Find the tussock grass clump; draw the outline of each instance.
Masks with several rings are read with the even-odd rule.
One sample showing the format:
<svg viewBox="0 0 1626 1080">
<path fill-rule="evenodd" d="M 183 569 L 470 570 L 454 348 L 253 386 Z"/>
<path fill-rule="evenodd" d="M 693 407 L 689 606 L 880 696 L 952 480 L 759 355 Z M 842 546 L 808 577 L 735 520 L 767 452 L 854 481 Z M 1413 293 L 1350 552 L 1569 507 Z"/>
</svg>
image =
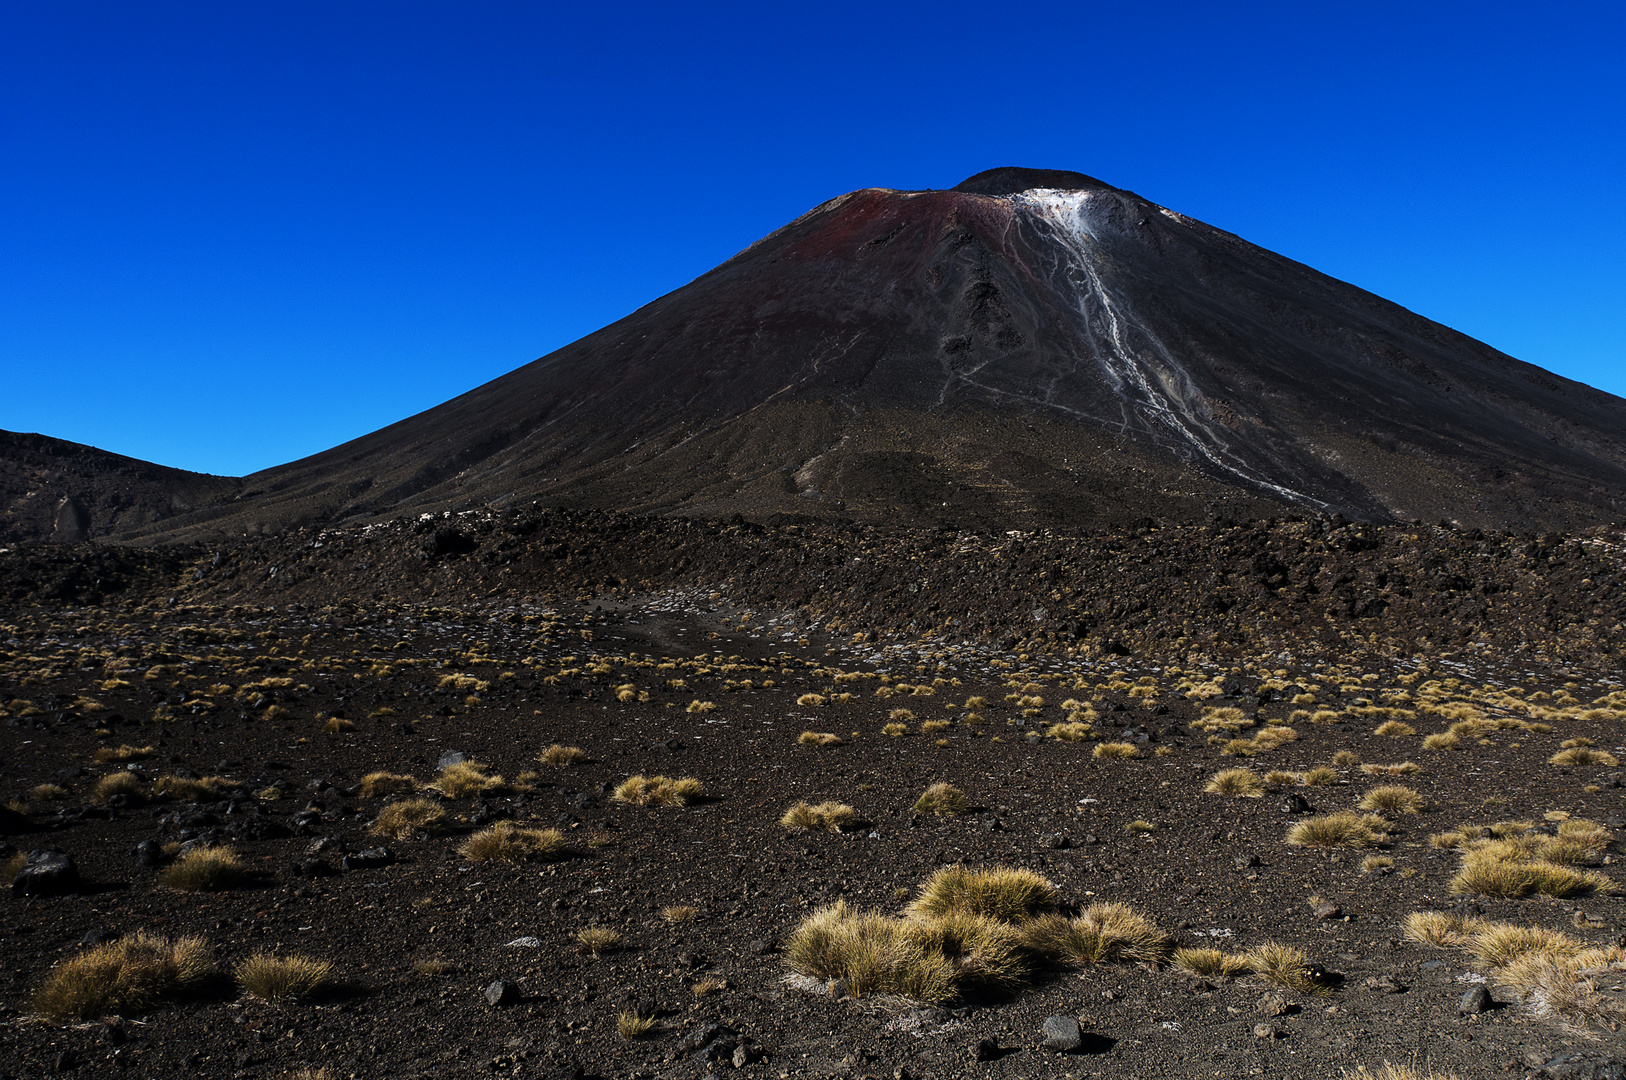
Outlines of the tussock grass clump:
<svg viewBox="0 0 1626 1080">
<path fill-rule="evenodd" d="M 640 1040 L 649 1038 L 659 1033 L 659 1025 L 654 1017 L 642 1016 L 633 1011 L 626 1010 L 616 1013 L 616 1024 L 618 1033 L 624 1038 L 630 1040 Z"/>
<path fill-rule="evenodd" d="M 335 734 L 354 730 L 356 725 L 350 719 L 334 717 L 327 720 L 323 727 L 324 733 Z"/>
<path fill-rule="evenodd" d="M 1431 1069 L 1420 1068 L 1407 1064 L 1400 1064 L 1384 1061 L 1373 1070 L 1363 1065 L 1351 1070 L 1346 1068 L 1341 1071 L 1341 1080 L 1463 1080 L 1456 1074 L 1439 1072 Z"/>
<path fill-rule="evenodd" d="M 1168 936 L 1142 915 L 1126 905 L 1117 903 L 1098 903 L 1088 906 L 1078 917 L 1070 919 L 1054 914 L 1038 916 L 1021 926 L 1023 943 L 1032 951 L 1070 965 L 1085 965 L 1111 963 L 1157 963 L 1168 955 Z"/>
<path fill-rule="evenodd" d="M 148 793 L 147 789 L 138 776 L 126 771 L 113 773 L 98 780 L 92 790 L 92 798 L 98 802 L 104 802 L 117 795 L 125 795 L 137 799 L 145 799 Z"/>
<path fill-rule="evenodd" d="M 1366 775 L 1381 776 L 1398 776 L 1414 774 L 1421 771 L 1421 767 L 1410 761 L 1391 764 L 1364 763 L 1359 766 L 1361 772 Z"/>
<path fill-rule="evenodd" d="M 1451 895 L 1480 895 L 1502 897 L 1516 897 L 1539 894 L 1560 898 L 1570 898 L 1601 893 L 1607 894 L 1619 891 L 1612 879 L 1598 872 L 1573 870 L 1566 866 L 1534 861 L 1505 860 L 1482 849 L 1469 852 L 1448 888 Z"/>
<path fill-rule="evenodd" d="M 662 908 L 660 914 L 662 919 L 669 924 L 676 925 L 693 921 L 698 915 L 698 909 L 691 905 L 670 905 Z"/>
<path fill-rule="evenodd" d="M 624 939 L 620 932 L 611 928 L 599 926 L 588 926 L 576 932 L 575 939 L 583 953 L 596 957 L 619 948 Z"/>
<path fill-rule="evenodd" d="M 1375 846 L 1382 841 L 1383 835 L 1373 829 L 1371 820 L 1351 811 L 1340 811 L 1296 822 L 1288 831 L 1286 840 L 1289 845 L 1328 849 L 1341 847 L 1364 848 Z"/>
<path fill-rule="evenodd" d="M 160 879 L 165 886 L 184 891 L 216 891 L 228 888 L 242 880 L 247 874 L 246 866 L 230 846 L 206 846 L 191 850 L 159 874 Z"/>
<path fill-rule="evenodd" d="M 1348 749 L 1336 752 L 1332 759 L 1332 765 L 1341 768 L 1348 768 L 1356 766 L 1360 763 L 1359 755 Z"/>
<path fill-rule="evenodd" d="M 1172 963 L 1177 969 L 1196 976 L 1230 978 L 1248 974 L 1250 970 L 1247 959 L 1242 955 L 1225 953 L 1218 949 L 1200 948 L 1180 948 L 1175 950 L 1172 957 Z"/>
<path fill-rule="evenodd" d="M 828 746 L 844 744 L 844 740 L 833 733 L 823 732 L 816 732 L 809 730 L 801 733 L 797 740 L 800 745 Z"/>
<path fill-rule="evenodd" d="M 241 988 L 256 997 L 273 1002 L 294 1002 L 307 1000 L 331 984 L 333 963 L 299 955 L 279 956 L 266 952 L 258 952 L 237 964 L 233 971 L 234 977 Z"/>
<path fill-rule="evenodd" d="M 474 862 L 492 861 L 514 863 L 559 861 L 577 854 L 560 830 L 553 828 L 538 829 L 519 826 L 509 821 L 502 821 L 469 837 L 458 849 L 460 854 Z"/>
<path fill-rule="evenodd" d="M 1203 789 L 1208 793 L 1234 797 L 1258 798 L 1265 794 L 1265 786 L 1256 773 L 1246 768 L 1233 768 L 1220 771 L 1210 778 Z"/>
<path fill-rule="evenodd" d="M 1572 1029 L 1588 1033 L 1589 1027 L 1617 1033 L 1626 1018 L 1626 1004 L 1599 994 L 1595 980 L 1602 977 L 1618 981 L 1620 971 L 1626 970 L 1626 950 L 1617 945 L 1602 948 L 1584 949 L 1569 955 L 1541 952 L 1528 953 L 1511 961 L 1497 973 L 1498 984 L 1517 990 L 1530 1013 L 1539 1018 L 1559 1021 Z"/>
<path fill-rule="evenodd" d="M 449 766 L 439 773 L 432 786 L 448 797 L 461 798 L 479 795 L 500 793 L 507 788 L 503 776 L 488 773 L 485 766 L 475 761 L 470 760 Z"/>
<path fill-rule="evenodd" d="M 686 807 L 704 795 L 704 786 L 697 778 L 671 778 L 664 776 L 649 777 L 638 773 L 622 782 L 612 793 L 612 799 L 633 805 L 679 807 Z"/>
<path fill-rule="evenodd" d="M 1320 988 L 1305 952 L 1297 948 L 1276 943 L 1265 943 L 1245 951 L 1243 957 L 1253 975 L 1261 981 L 1305 994 L 1316 993 Z"/>
<path fill-rule="evenodd" d="M 385 771 L 375 771 L 364 776 L 360 783 L 360 795 L 368 798 L 407 793 L 417 790 L 418 784 L 416 778 L 410 775 L 396 774 Z"/>
<path fill-rule="evenodd" d="M 452 822 L 443 807 L 433 799 L 415 798 L 392 803 L 382 808 L 369 831 L 375 835 L 401 840 L 411 838 L 419 832 L 434 834 L 446 832 Z"/>
<path fill-rule="evenodd" d="M 1540 927 L 1503 923 L 1490 923 L 1484 925 L 1464 946 L 1465 950 L 1482 961 L 1496 967 L 1504 966 L 1523 956 L 1534 953 L 1550 955 L 1572 955 L 1580 951 L 1581 946 L 1575 939 L 1564 933 Z"/>
<path fill-rule="evenodd" d="M 923 734 L 934 734 L 949 729 L 951 725 L 948 721 L 942 720 L 929 720 L 922 723 L 920 729 Z"/>
<path fill-rule="evenodd" d="M 986 870 L 973 870 L 960 865 L 941 866 L 921 887 L 918 896 L 905 911 L 908 916 L 918 918 L 956 914 L 986 916 L 1013 923 L 1023 921 L 1041 911 L 1054 907 L 1057 901 L 1056 886 L 1034 872 L 1021 868 L 999 867 Z"/>
<path fill-rule="evenodd" d="M 1114 760 L 1120 760 L 1136 758 L 1140 756 L 1140 752 L 1134 744 L 1127 742 L 1109 742 L 1099 744 L 1092 749 L 1092 756 L 1099 759 Z"/>
<path fill-rule="evenodd" d="M 1339 775 L 1335 769 L 1329 766 L 1322 765 L 1313 767 L 1301 773 L 1302 783 L 1306 786 L 1329 786 L 1337 783 Z"/>
<path fill-rule="evenodd" d="M 589 761 L 588 755 L 578 747 L 555 743 L 547 747 L 538 758 L 540 763 L 557 766 L 568 766 L 585 763 Z"/>
<path fill-rule="evenodd" d="M 893 737 L 902 737 L 909 733 L 906 725 L 899 722 L 890 722 L 882 727 L 882 734 Z"/>
<path fill-rule="evenodd" d="M 136 747 L 125 744 L 116 748 L 110 747 L 100 747 L 94 752 L 93 760 L 98 763 L 125 762 L 150 758 L 157 752 L 154 746 Z"/>
<path fill-rule="evenodd" d="M 44 783 L 35 786 L 28 792 L 28 800 L 36 802 L 63 801 L 71 795 L 67 788 L 55 783 Z"/>
<path fill-rule="evenodd" d="M 1422 746 L 1429 750 L 1455 750 L 1461 748 L 1461 738 L 1451 731 L 1429 734 L 1423 739 Z"/>
<path fill-rule="evenodd" d="M 1265 784 L 1270 787 L 1285 787 L 1296 786 L 1302 783 L 1302 773 L 1286 770 L 1276 769 L 1267 771 L 1263 779 Z"/>
<path fill-rule="evenodd" d="M 135 1014 L 198 991 L 214 973 L 212 952 L 201 938 L 185 937 L 174 940 L 140 931 L 128 937 L 98 945 L 59 964 L 32 997 L 30 1006 L 39 1013 L 52 1018 L 88 1020 L 111 1014 Z"/>
<path fill-rule="evenodd" d="M 1399 720 L 1389 720 L 1374 729 L 1374 734 L 1381 736 L 1401 737 L 1416 735 L 1416 729 L 1409 724 Z"/>
<path fill-rule="evenodd" d="M 1463 916 L 1452 912 L 1424 911 L 1411 913 L 1407 918 L 1403 927 L 1406 938 L 1412 941 L 1444 948 L 1460 948 L 1465 946 L 1489 924 L 1485 920 Z"/>
<path fill-rule="evenodd" d="M 1049 736 L 1064 742 L 1077 742 L 1087 740 L 1094 732 L 1088 723 L 1070 721 L 1053 725 L 1046 731 Z"/>
<path fill-rule="evenodd" d="M 815 805 L 800 801 L 784 812 L 779 822 L 784 828 L 817 831 L 844 832 L 858 824 L 858 812 L 849 805 L 834 801 L 827 801 Z"/>
<path fill-rule="evenodd" d="M 1363 859 L 1360 865 L 1362 871 L 1368 873 L 1387 871 L 1394 866 L 1394 859 L 1388 856 L 1374 855 Z"/>
<path fill-rule="evenodd" d="M 1418 791 L 1401 785 L 1386 785 L 1371 789 L 1365 794 L 1358 805 L 1361 810 L 1393 813 L 1416 814 L 1427 808 L 1428 802 Z"/>
<path fill-rule="evenodd" d="M 893 919 L 877 913 L 852 912 L 840 901 L 814 912 L 792 934 L 786 946 L 787 961 L 794 971 L 813 977 L 844 980 L 848 994 L 858 998 L 870 993 L 890 993 L 927 1002 L 942 1002 L 955 999 L 968 989 L 1014 990 L 1031 976 L 1031 968 L 1015 927 L 992 918 L 962 913 L 921 919 Z"/>
<path fill-rule="evenodd" d="M 958 816 L 970 810 L 970 802 L 965 793 L 947 782 L 936 782 L 928 787 L 917 800 L 912 809 L 919 813 L 930 813 L 942 816 Z"/>
<path fill-rule="evenodd" d="M 1612 767 L 1619 764 L 1618 759 L 1611 753 L 1584 746 L 1575 746 L 1558 752 L 1549 759 L 1550 764 L 1565 766 L 1605 766 Z"/>
</svg>

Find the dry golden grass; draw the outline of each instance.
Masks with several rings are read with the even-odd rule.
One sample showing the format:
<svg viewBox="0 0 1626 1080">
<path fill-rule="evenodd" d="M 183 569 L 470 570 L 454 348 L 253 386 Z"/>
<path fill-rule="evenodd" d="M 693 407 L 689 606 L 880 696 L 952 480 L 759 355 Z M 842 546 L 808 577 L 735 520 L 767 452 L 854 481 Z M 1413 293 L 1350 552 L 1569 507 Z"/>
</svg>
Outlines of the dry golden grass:
<svg viewBox="0 0 1626 1080">
<path fill-rule="evenodd" d="M 1338 772 L 1332 767 L 1323 765 L 1310 768 L 1301 774 L 1302 782 L 1305 786 L 1329 786 L 1337 783 L 1339 776 Z"/>
<path fill-rule="evenodd" d="M 1490 923 L 1482 926 L 1464 946 L 1467 952 L 1491 966 L 1502 967 L 1527 954 L 1572 955 L 1580 951 L 1580 944 L 1564 933 L 1539 927 L 1502 923 Z"/>
<path fill-rule="evenodd" d="M 623 940 L 622 933 L 611 928 L 599 926 L 589 926 L 577 931 L 575 938 L 581 950 L 586 954 L 596 957 L 619 948 Z"/>
<path fill-rule="evenodd" d="M 961 913 L 920 919 L 894 919 L 875 913 L 851 913 L 843 901 L 815 911 L 792 933 L 786 945 L 786 959 L 793 970 L 808 976 L 843 980 L 847 993 L 857 998 L 874 993 L 889 993 L 930 1003 L 954 1000 L 968 989 L 1014 990 L 1031 977 L 1032 969 L 1015 927 L 992 918 Z"/>
<path fill-rule="evenodd" d="M 416 778 L 410 775 L 396 774 L 385 771 L 375 771 L 364 776 L 360 783 L 360 792 L 363 797 L 371 798 L 394 794 L 401 794 L 417 790 L 418 785 Z"/>
<path fill-rule="evenodd" d="M 33 802 L 63 801 L 71 795 L 68 789 L 58 784 L 52 783 L 44 783 L 35 786 L 28 793 L 28 799 Z"/>
<path fill-rule="evenodd" d="M 555 743 L 547 747 L 537 759 L 540 763 L 557 766 L 567 766 L 585 763 L 589 760 L 588 755 L 578 747 Z"/>
<path fill-rule="evenodd" d="M 1461 737 L 1450 731 L 1427 735 L 1422 742 L 1423 748 L 1430 750 L 1455 750 L 1461 747 Z"/>
<path fill-rule="evenodd" d="M 92 799 L 97 802 L 104 802 L 117 795 L 125 795 L 138 799 L 144 799 L 148 793 L 146 787 L 135 774 L 125 771 L 113 773 L 98 780 L 92 791 Z"/>
<path fill-rule="evenodd" d="M 1360 764 L 1359 756 L 1352 751 L 1346 749 L 1336 752 L 1332 759 L 1332 765 L 1341 768 L 1349 768 Z"/>
<path fill-rule="evenodd" d="M 1053 907 L 1057 901 L 1056 886 L 1034 872 L 1021 868 L 999 867 L 986 870 L 973 870 L 960 865 L 940 867 L 921 887 L 918 896 L 907 908 L 906 914 L 915 918 L 962 914 L 992 917 L 1004 922 L 1020 922 L 1039 912 Z"/>
<path fill-rule="evenodd" d="M 1443 1072 L 1402 1063 L 1400 1064 L 1384 1061 L 1373 1070 L 1363 1065 L 1351 1070 L 1346 1068 L 1341 1071 L 1341 1080 L 1463 1080 L 1456 1074 Z"/>
<path fill-rule="evenodd" d="M 1252 974 L 1261 981 L 1286 988 L 1299 993 L 1314 993 L 1321 989 L 1310 967 L 1307 954 L 1301 949 L 1276 943 L 1265 943 L 1248 950 L 1242 955 Z"/>
<path fill-rule="evenodd" d="M 643 1016 L 631 1011 L 621 1011 L 616 1014 L 616 1024 L 618 1033 L 624 1038 L 630 1040 L 638 1040 L 650 1038 L 659 1033 L 659 1026 L 655 1018 Z"/>
<path fill-rule="evenodd" d="M 1358 805 L 1361 810 L 1406 814 L 1417 814 L 1427 808 L 1427 800 L 1418 792 L 1413 789 L 1399 785 L 1387 785 L 1371 789 L 1363 796 Z"/>
<path fill-rule="evenodd" d="M 691 987 L 692 994 L 697 998 L 703 998 L 720 992 L 728 987 L 726 980 L 709 977 L 698 979 Z"/>
<path fill-rule="evenodd" d="M 116 748 L 108 747 L 100 747 L 94 752 L 93 760 L 98 763 L 124 762 L 149 758 L 155 754 L 156 750 L 154 746 L 136 747 L 125 744 Z"/>
<path fill-rule="evenodd" d="M 482 764 L 471 760 L 452 765 L 442 770 L 431 786 L 450 798 L 461 798 L 486 794 L 495 794 L 503 792 L 507 786 L 502 776 L 488 773 Z"/>
<path fill-rule="evenodd" d="M 1220 771 L 1210 778 L 1205 785 L 1204 791 L 1208 793 L 1234 797 L 1258 798 L 1265 794 L 1265 786 L 1256 773 L 1247 768 L 1233 768 Z"/>
<path fill-rule="evenodd" d="M 1360 865 L 1362 872 L 1371 873 L 1387 870 L 1394 866 L 1394 861 L 1392 857 L 1377 855 L 1364 857 Z"/>
<path fill-rule="evenodd" d="M 443 807 L 436 801 L 424 798 L 412 798 L 389 804 L 381 809 L 369 831 L 375 835 L 401 840 L 411 838 L 419 832 L 434 834 L 445 832 L 451 825 L 450 819 Z"/>
<path fill-rule="evenodd" d="M 638 773 L 622 782 L 612 793 L 612 799 L 632 805 L 678 807 L 688 806 L 704 795 L 704 785 L 696 778 L 671 778 L 664 776 L 650 777 Z"/>
<path fill-rule="evenodd" d="M 1088 723 L 1071 721 L 1053 725 L 1047 729 L 1047 735 L 1063 742 L 1077 742 L 1086 740 L 1093 734 L 1093 730 Z"/>
<path fill-rule="evenodd" d="M 1582 746 L 1575 746 L 1558 752 L 1549 759 L 1550 764 L 1565 766 L 1603 766 L 1612 767 L 1619 764 L 1618 759 L 1611 753 Z"/>
<path fill-rule="evenodd" d="M 920 729 L 923 734 L 935 734 L 949 729 L 951 725 L 948 721 L 942 720 L 929 720 L 922 723 Z"/>
<path fill-rule="evenodd" d="M 1180 948 L 1173 951 L 1172 962 L 1174 967 L 1189 974 L 1206 977 L 1236 977 L 1247 974 L 1250 970 L 1247 959 L 1241 955 L 1224 953 L 1220 950 L 1211 948 Z"/>
<path fill-rule="evenodd" d="M 1399 720 L 1389 720 L 1374 729 L 1374 734 L 1381 736 L 1402 737 L 1416 735 L 1416 730 L 1409 724 Z"/>
<path fill-rule="evenodd" d="M 247 869 L 233 849 L 228 846 L 206 846 L 193 849 L 159 873 L 160 880 L 168 887 L 184 891 L 216 891 L 228 888 L 246 877 Z"/>
<path fill-rule="evenodd" d="M 353 721 L 343 718 L 329 718 L 323 726 L 324 733 L 335 734 L 355 730 L 355 725 Z"/>
<path fill-rule="evenodd" d="M 1451 895 L 1481 895 L 1501 897 L 1515 897 L 1539 894 L 1560 898 L 1571 898 L 1599 893 L 1610 894 L 1618 890 L 1612 879 L 1595 871 L 1577 871 L 1564 866 L 1541 862 L 1504 859 L 1494 852 L 1479 849 L 1469 851 L 1458 872 L 1447 887 Z"/>
<path fill-rule="evenodd" d="M 1168 955 L 1168 937 L 1149 920 L 1126 905 L 1118 903 L 1099 903 L 1088 906 L 1079 916 L 1071 919 L 1055 914 L 1039 915 L 1021 926 L 1023 944 L 1035 953 L 1072 966 L 1108 963 L 1157 963 Z"/>
<path fill-rule="evenodd" d="M 814 805 L 799 801 L 787 810 L 781 817 L 780 824 L 786 828 L 813 831 L 845 832 L 858 824 L 858 814 L 854 808 L 844 803 L 829 801 Z"/>
<path fill-rule="evenodd" d="M 947 782 L 938 782 L 929 786 L 917 800 L 912 809 L 919 813 L 929 813 L 941 816 L 958 816 L 970 810 L 970 801 L 962 791 Z"/>
<path fill-rule="evenodd" d="M 1097 759 L 1114 760 L 1122 760 L 1140 757 L 1140 752 L 1134 744 L 1126 742 L 1110 742 L 1097 744 L 1092 751 L 1092 756 Z"/>
<path fill-rule="evenodd" d="M 266 952 L 258 952 L 237 964 L 233 970 L 234 979 L 245 991 L 263 1000 L 277 1002 L 294 1002 L 307 1000 L 331 984 L 332 963 L 299 955 L 279 956 Z"/>
<path fill-rule="evenodd" d="M 1405 936 L 1412 941 L 1439 947 L 1458 948 L 1466 946 L 1488 924 L 1485 920 L 1466 917 L 1450 912 L 1427 911 L 1411 913 L 1407 918 L 1404 925 Z"/>
<path fill-rule="evenodd" d="M 842 745 L 845 741 L 833 733 L 808 731 L 801 732 L 797 740 L 799 744 L 819 746 Z"/>
<path fill-rule="evenodd" d="M 1286 840 L 1289 845 L 1329 849 L 1342 847 L 1363 848 L 1376 846 L 1384 837 L 1374 830 L 1370 821 L 1351 811 L 1340 811 L 1296 822 L 1288 831 Z"/>
<path fill-rule="evenodd" d="M 577 853 L 559 830 L 554 828 L 528 828 L 506 821 L 501 821 L 490 827 L 474 834 L 458 847 L 459 854 L 474 862 L 491 861 L 513 863 L 558 861 L 571 857 Z"/>
<path fill-rule="evenodd" d="M 57 1019 L 92 1019 L 113 1014 L 133 1014 L 196 992 L 214 974 L 212 952 L 201 938 L 185 937 L 174 940 L 139 931 L 129 937 L 98 945 L 57 965 L 31 999 L 31 1007 L 40 1014 Z"/>
<path fill-rule="evenodd" d="M 907 726 L 902 723 L 896 722 L 890 722 L 882 727 L 882 734 L 893 737 L 900 737 L 909 734 Z"/>
<path fill-rule="evenodd" d="M 698 909 L 691 905 L 671 905 L 662 908 L 660 914 L 662 919 L 669 924 L 676 925 L 693 921 L 698 915 Z"/>
<path fill-rule="evenodd" d="M 1421 771 L 1421 767 L 1409 761 L 1391 764 L 1364 763 L 1359 766 L 1360 771 L 1365 775 L 1380 776 L 1394 776 L 1411 775 Z"/>
</svg>

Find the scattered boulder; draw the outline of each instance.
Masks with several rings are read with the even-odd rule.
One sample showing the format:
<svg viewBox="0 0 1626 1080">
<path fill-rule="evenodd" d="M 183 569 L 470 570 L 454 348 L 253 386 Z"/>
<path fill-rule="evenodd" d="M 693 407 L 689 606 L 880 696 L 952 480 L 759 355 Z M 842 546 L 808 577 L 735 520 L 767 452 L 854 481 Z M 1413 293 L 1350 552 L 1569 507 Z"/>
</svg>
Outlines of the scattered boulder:
<svg viewBox="0 0 1626 1080">
<path fill-rule="evenodd" d="M 1488 988 L 1482 985 L 1477 985 L 1472 987 L 1464 993 L 1459 1003 L 1458 1012 L 1462 1015 L 1476 1015 L 1494 1009 L 1495 1002 Z"/>
<path fill-rule="evenodd" d="M 467 753 L 460 751 L 446 751 L 439 758 L 436 766 L 437 770 L 444 770 L 451 767 L 468 762 L 470 759 Z"/>
<path fill-rule="evenodd" d="M 1080 1024 L 1075 1018 L 1058 1015 L 1051 1015 L 1044 1020 L 1041 1026 L 1042 1039 L 1045 1048 L 1065 1053 L 1076 1051 L 1083 1044 L 1083 1034 Z"/>
<path fill-rule="evenodd" d="M 15 895 L 40 897 L 66 895 L 79 892 L 82 883 L 75 861 L 68 853 L 53 849 L 37 849 L 27 853 L 26 862 L 13 879 L 11 887 Z"/>
<path fill-rule="evenodd" d="M 132 853 L 138 866 L 150 869 L 162 865 L 163 860 L 162 847 L 157 841 L 149 839 L 137 844 Z"/>
<path fill-rule="evenodd" d="M 379 847 L 364 850 L 343 856 L 342 867 L 347 871 L 388 866 L 396 862 L 396 855 L 388 847 Z"/>
<path fill-rule="evenodd" d="M 484 990 L 484 996 L 489 1005 L 499 1008 L 514 1004 L 520 1000 L 521 994 L 518 985 L 512 981 L 499 979 L 490 983 Z"/>
</svg>

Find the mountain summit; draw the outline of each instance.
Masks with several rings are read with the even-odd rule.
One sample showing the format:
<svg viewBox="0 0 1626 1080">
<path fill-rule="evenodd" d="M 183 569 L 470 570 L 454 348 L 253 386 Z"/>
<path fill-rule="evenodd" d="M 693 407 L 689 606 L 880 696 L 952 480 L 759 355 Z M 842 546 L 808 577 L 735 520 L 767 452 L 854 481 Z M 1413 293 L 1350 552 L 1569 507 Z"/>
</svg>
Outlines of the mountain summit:
<svg viewBox="0 0 1626 1080">
<path fill-rule="evenodd" d="M 1000 167 L 946 190 L 861 189 L 820 205 L 700 278 L 593 334 L 435 408 L 329 451 L 246 478 L 237 498 L 159 524 L 191 534 L 523 500 L 695 516 L 773 515 L 1004 528 L 1320 512 L 1377 520 L 1450 518 L 1466 525 L 1565 529 L 1614 519 L 1626 485 L 1626 402 L 1532 366 L 1348 284 L 1081 173 Z"/>
</svg>

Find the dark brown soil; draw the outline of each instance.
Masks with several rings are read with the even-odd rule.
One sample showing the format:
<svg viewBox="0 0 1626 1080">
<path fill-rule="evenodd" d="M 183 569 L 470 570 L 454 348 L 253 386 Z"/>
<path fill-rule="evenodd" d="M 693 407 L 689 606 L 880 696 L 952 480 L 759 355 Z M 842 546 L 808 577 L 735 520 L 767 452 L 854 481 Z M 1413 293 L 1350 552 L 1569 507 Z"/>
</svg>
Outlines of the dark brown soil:
<svg viewBox="0 0 1626 1080">
<path fill-rule="evenodd" d="M 0 1075 L 278 1077 L 308 1065 L 341 1076 L 875 1076 L 1326 1076 L 1353 1065 L 1410 1061 L 1463 1075 L 1574 1075 L 1621 1054 L 1614 1035 L 1590 1039 L 1529 1016 L 1504 988 L 1491 1012 L 1463 1017 L 1457 1003 L 1483 970 L 1465 954 L 1408 943 L 1400 925 L 1409 912 L 1456 906 L 1606 944 L 1626 934 L 1622 900 L 1450 898 L 1456 857 L 1425 838 L 1463 823 L 1587 816 L 1622 836 L 1620 769 L 1546 764 L 1565 739 L 1624 754 L 1616 680 L 1620 563 L 1614 537 L 1524 538 L 1302 522 L 1144 531 L 1069 539 L 730 525 L 532 512 L 153 552 L 31 546 L 1 555 L 0 796 L 27 803 L 11 845 L 71 852 L 87 884 L 67 898 L 0 898 L 0 936 L 13 947 L 0 986 Z M 1128 902 L 1185 945 L 1296 944 L 1324 971 L 1321 992 L 1261 1004 L 1274 990 L 1249 980 L 1195 979 L 1168 967 L 1103 966 L 1050 975 L 1019 996 L 926 1008 L 897 1000 L 841 1000 L 791 984 L 780 943 L 810 911 L 837 898 L 894 913 L 923 877 L 947 863 L 1025 865 L 1055 880 L 1069 903 Z M 90 933 L 202 934 L 224 969 L 259 949 L 332 959 L 343 983 L 317 1002 L 270 1007 L 219 983 L 205 996 L 134 1016 L 64 1024 L 30 1017 L 29 995 Z M 375 769 L 432 779 L 444 751 L 465 752 L 528 790 L 445 801 L 460 823 L 451 835 L 387 841 L 394 864 L 345 871 L 343 857 L 381 844 L 366 828 L 386 802 L 352 790 Z M 1396 817 L 1383 870 L 1362 870 L 1363 852 L 1317 852 L 1286 845 L 1290 793 L 1320 812 L 1350 808 L 1370 786 L 1411 785 L 1431 802 L 1426 814 Z M 233 799 L 96 806 L 96 749 L 152 745 L 140 775 L 220 775 L 242 784 Z M 131 856 L 138 842 L 229 841 L 255 872 L 241 887 L 208 895 L 174 892 Z M 472 864 L 455 849 L 479 825 L 506 817 L 564 829 L 581 854 L 546 867 Z M 1367 763 L 1417 762 L 1423 771 L 1391 781 L 1343 764 L 1331 787 L 1276 786 L 1260 800 L 1204 795 L 1205 778 L 1226 766 L 1303 771 L 1346 750 Z M 1300 738 L 1244 762 L 1190 724 L 1216 704 L 1291 723 Z M 1546 731 L 1495 730 L 1452 751 L 1421 748 L 1451 703 L 1497 719 L 1570 709 Z M 684 810 L 627 807 L 606 793 L 633 773 L 699 777 L 710 798 Z M 847 835 L 790 834 L 777 819 L 797 799 L 850 802 L 868 824 Z M 1100 739 L 1069 743 L 1037 735 L 1071 697 L 1093 704 Z M 919 791 L 941 779 L 963 788 L 978 809 L 946 821 L 910 812 Z M 1051 1014 L 1079 1017 L 1089 1038 L 1077 1054 L 1043 1050 L 1039 1025 Z M 594 959 L 573 938 L 590 924 L 620 930 L 626 947 Z M 661 1027 L 645 1042 L 622 1039 L 615 1015 L 653 1008 Z M 551 742 L 580 746 L 593 761 L 564 769 L 535 761 Z M 1386 710 L 1407 710 L 1416 736 L 1376 736 Z M 1091 756 L 1099 740 L 1132 742 L 1140 756 L 1119 762 Z M 493 1008 L 481 992 L 499 978 L 518 984 L 518 1002 Z M 1031 717 L 1009 698 L 1033 683 L 1046 703 Z M 843 746 L 799 746 L 802 730 L 839 733 Z M 710 1023 L 726 1030 L 698 1052 L 682 1040 Z M 903 738 L 880 733 L 897 708 L 912 710 Z M 934 691 L 876 696 L 882 677 Z M 59 801 L 28 794 L 54 778 L 68 793 Z M 669 925 L 662 909 L 693 905 L 693 921 Z M 727 986 L 696 998 L 694 984 L 709 977 Z M 441 686 L 460 673 L 487 686 Z M 1621 881 L 1615 853 L 1598 870 Z"/>
</svg>

